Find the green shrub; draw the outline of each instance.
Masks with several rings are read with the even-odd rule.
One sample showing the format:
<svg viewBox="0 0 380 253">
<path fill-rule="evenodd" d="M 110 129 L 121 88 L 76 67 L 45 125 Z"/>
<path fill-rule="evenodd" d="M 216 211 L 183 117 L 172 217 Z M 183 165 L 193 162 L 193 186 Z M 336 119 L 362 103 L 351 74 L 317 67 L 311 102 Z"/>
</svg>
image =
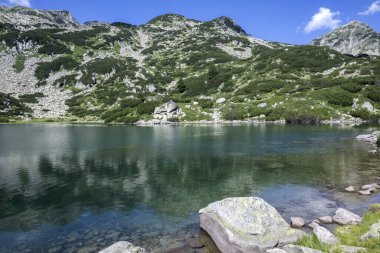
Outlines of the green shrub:
<svg viewBox="0 0 380 253">
<path fill-rule="evenodd" d="M 322 94 L 327 101 L 331 104 L 333 105 L 346 106 L 352 106 L 354 97 L 353 96 L 351 93 L 346 91 L 342 89 L 327 89 L 329 90 L 324 90 L 323 89 Z"/>
<path fill-rule="evenodd" d="M 32 94 L 27 94 L 21 95 L 19 96 L 19 100 L 24 103 L 38 103 L 37 97 L 38 98 L 44 97 L 44 94 L 40 92 Z"/>
<path fill-rule="evenodd" d="M 178 81 L 178 82 L 177 86 L 178 92 L 183 93 L 186 91 L 186 86 L 182 78 Z"/>
<path fill-rule="evenodd" d="M 154 113 L 155 107 L 159 106 L 160 103 L 157 101 L 148 101 L 143 103 L 142 103 L 137 106 L 137 114 L 142 115 L 150 115 Z"/>
<path fill-rule="evenodd" d="M 373 101 L 378 102 L 380 102 L 380 86 L 369 86 L 371 87 L 367 87 L 366 90 L 367 97 Z"/>
<path fill-rule="evenodd" d="M 75 85 L 77 81 L 76 78 L 76 74 L 71 74 L 73 75 L 69 75 L 63 76 L 58 79 L 54 82 L 54 85 L 56 85 L 60 87 L 66 86 L 70 86 Z"/>
<path fill-rule="evenodd" d="M 49 43 L 47 44 L 46 44 L 42 47 L 38 49 L 38 53 L 43 54 L 49 55 L 64 54 L 71 54 L 72 52 L 68 47 L 62 44 L 58 43 Z"/>
<path fill-rule="evenodd" d="M 126 98 L 120 101 L 120 107 L 123 108 L 132 108 L 136 107 L 142 103 L 141 99 L 131 98 Z"/>
<path fill-rule="evenodd" d="M 38 80 L 43 80 L 49 77 L 50 72 L 56 72 L 60 70 L 62 68 L 70 70 L 75 68 L 77 65 L 77 63 L 73 58 L 66 56 L 62 57 L 60 57 L 56 59 L 51 62 L 47 62 L 39 63 L 35 71 L 35 75 Z"/>
<path fill-rule="evenodd" d="M 14 65 L 12 67 L 15 69 L 16 73 L 19 73 L 23 71 L 25 67 L 25 63 L 26 59 L 25 55 L 19 54 L 16 57 L 16 59 Z"/>
<path fill-rule="evenodd" d="M 365 109 L 357 109 L 350 112 L 350 115 L 356 118 L 359 118 L 363 120 L 374 121 L 379 119 L 380 117 L 379 115 L 372 113 L 369 111 Z"/>
<path fill-rule="evenodd" d="M 214 104 L 214 102 L 210 100 L 203 99 L 199 99 L 201 100 L 198 100 L 199 105 L 204 109 L 212 108 Z"/>
<path fill-rule="evenodd" d="M 246 118 L 247 116 L 247 112 L 243 107 L 235 105 L 231 105 L 229 108 L 225 109 L 222 115 L 225 120 L 230 120 L 228 121 L 237 120 L 242 120 Z"/>
<path fill-rule="evenodd" d="M 109 58 L 100 59 L 96 59 L 86 64 L 83 68 L 84 73 L 80 81 L 86 84 L 90 84 L 93 82 L 92 77 L 96 74 L 101 74 L 99 75 L 110 73 L 115 69 L 116 73 L 123 71 L 126 67 L 124 62 L 121 60 L 109 57 Z"/>
<path fill-rule="evenodd" d="M 0 117 L 0 123 L 7 123 L 11 120 L 8 118 L 4 117 Z"/>
<path fill-rule="evenodd" d="M 27 114 L 32 112 L 32 110 L 19 100 L 11 96 L 11 95 L 0 92 L 0 117 L 5 118 L 13 117 Z"/>
<path fill-rule="evenodd" d="M 349 92 L 354 93 L 360 92 L 362 90 L 362 86 L 356 83 L 347 83 L 343 85 L 342 84 L 341 88 Z"/>
</svg>

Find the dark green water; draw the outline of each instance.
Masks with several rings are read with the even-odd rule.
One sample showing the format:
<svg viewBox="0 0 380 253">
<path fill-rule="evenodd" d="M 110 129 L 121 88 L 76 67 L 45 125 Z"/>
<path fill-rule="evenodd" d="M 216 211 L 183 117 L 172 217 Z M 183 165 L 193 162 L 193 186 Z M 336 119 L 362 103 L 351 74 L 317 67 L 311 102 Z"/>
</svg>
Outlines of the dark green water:
<svg viewBox="0 0 380 253">
<path fill-rule="evenodd" d="M 350 184 L 357 186 L 374 181 L 376 176 L 380 176 L 380 156 L 368 154 L 369 145 L 355 140 L 356 135 L 373 131 L 380 127 L 347 128 L 323 126 L 201 126 L 175 127 L 168 126 L 150 127 L 121 127 L 32 124 L 28 125 L 0 125 L 0 252 L 94 252 L 119 240 L 126 240 L 156 252 L 164 252 L 172 247 L 180 247 L 185 239 L 199 233 L 197 210 L 209 203 L 226 197 L 237 196 L 260 196 L 276 207 L 285 218 L 295 215 L 311 220 L 321 215 L 332 214 L 339 205 L 360 213 L 372 202 L 380 201 L 380 196 L 365 197 L 344 193 L 341 189 Z"/>
</svg>

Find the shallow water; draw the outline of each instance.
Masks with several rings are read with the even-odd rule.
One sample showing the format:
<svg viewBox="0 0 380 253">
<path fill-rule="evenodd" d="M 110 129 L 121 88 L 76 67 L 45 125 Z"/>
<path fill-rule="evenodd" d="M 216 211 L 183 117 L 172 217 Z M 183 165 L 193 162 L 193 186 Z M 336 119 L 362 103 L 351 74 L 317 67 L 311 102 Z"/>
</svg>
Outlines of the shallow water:
<svg viewBox="0 0 380 253">
<path fill-rule="evenodd" d="M 357 186 L 374 181 L 376 176 L 380 176 L 380 156 L 369 154 L 370 145 L 354 140 L 355 135 L 370 132 L 380 128 L 372 126 L 349 128 L 322 126 L 280 126 L 276 125 L 208 126 L 174 126 L 140 127 L 124 126 L 120 127 L 71 125 L 30 124 L 26 125 L 0 125 L 0 252 L 94 252 L 120 240 L 126 240 L 155 252 L 163 252 L 185 245 L 185 239 L 199 234 L 199 228 L 197 211 L 211 202 L 230 196 L 260 196 L 277 208 L 286 219 L 292 216 L 302 216 L 309 222 L 316 217 L 333 213 L 339 205 L 361 214 L 371 202 L 380 201 L 379 195 L 367 197 L 342 192 L 345 186 L 352 184 Z"/>
</svg>

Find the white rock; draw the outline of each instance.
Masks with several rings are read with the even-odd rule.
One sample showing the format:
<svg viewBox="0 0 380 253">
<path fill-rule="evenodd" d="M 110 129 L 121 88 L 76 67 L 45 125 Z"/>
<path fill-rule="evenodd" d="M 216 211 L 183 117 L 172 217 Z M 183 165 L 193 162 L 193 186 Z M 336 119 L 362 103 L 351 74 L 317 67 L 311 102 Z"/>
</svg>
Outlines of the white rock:
<svg viewBox="0 0 380 253">
<path fill-rule="evenodd" d="M 292 217 L 290 218 L 291 222 L 291 226 L 295 228 L 301 228 L 305 226 L 305 222 L 302 218 L 296 217 Z"/>
<path fill-rule="evenodd" d="M 218 98 L 216 101 L 216 103 L 221 104 L 225 102 L 227 100 L 224 98 Z"/>
<path fill-rule="evenodd" d="M 354 186 L 347 186 L 349 187 L 345 188 L 345 191 L 348 192 L 355 192 L 355 190 Z"/>
<path fill-rule="evenodd" d="M 318 226 L 313 229 L 313 234 L 317 237 L 319 241 L 325 244 L 332 245 L 336 245 L 338 242 L 339 244 L 339 239 L 329 231 L 325 228 L 321 226 Z"/>
<path fill-rule="evenodd" d="M 267 105 L 267 103 L 261 103 L 256 106 L 260 108 L 265 108 Z"/>
<path fill-rule="evenodd" d="M 105 249 L 102 250 L 98 253 L 144 253 L 146 252 L 145 249 L 138 247 L 137 247 L 130 243 L 125 241 L 120 241 L 110 246 Z"/>
<path fill-rule="evenodd" d="M 289 225 L 273 207 L 260 198 L 254 197 L 247 197 L 245 198 L 229 198 L 209 204 L 207 207 L 200 210 L 200 225 L 211 237 L 219 249 L 223 252 L 233 253 L 238 252 L 264 252 L 268 249 L 296 241 L 306 234 L 299 230 L 292 229 Z"/>
<path fill-rule="evenodd" d="M 283 248 L 286 252 L 291 253 L 324 253 L 321 251 L 317 250 L 301 246 L 289 244 L 283 247 Z"/>
<path fill-rule="evenodd" d="M 361 190 L 357 192 L 361 195 L 371 195 L 371 191 L 369 190 Z"/>
<path fill-rule="evenodd" d="M 319 224 L 315 222 L 312 222 L 308 224 L 309 227 L 313 229 L 318 226 L 321 226 Z"/>
<path fill-rule="evenodd" d="M 363 190 L 365 190 L 372 191 L 370 192 L 377 190 L 375 189 L 380 189 L 380 185 L 376 183 L 371 183 L 373 184 L 364 185 L 360 188 Z"/>
<path fill-rule="evenodd" d="M 375 110 L 372 104 L 368 102 L 366 102 L 362 104 L 361 108 L 366 110 L 370 112 L 374 112 Z"/>
<path fill-rule="evenodd" d="M 333 222 L 333 220 L 331 216 L 323 216 L 325 217 L 321 217 L 317 219 L 319 220 L 321 224 L 332 224 Z"/>
<path fill-rule="evenodd" d="M 362 223 L 362 218 L 359 216 L 345 209 L 341 208 L 339 208 L 335 213 L 335 214 L 333 217 L 333 221 L 338 224 L 341 225 L 351 225 L 358 224 Z"/>
</svg>

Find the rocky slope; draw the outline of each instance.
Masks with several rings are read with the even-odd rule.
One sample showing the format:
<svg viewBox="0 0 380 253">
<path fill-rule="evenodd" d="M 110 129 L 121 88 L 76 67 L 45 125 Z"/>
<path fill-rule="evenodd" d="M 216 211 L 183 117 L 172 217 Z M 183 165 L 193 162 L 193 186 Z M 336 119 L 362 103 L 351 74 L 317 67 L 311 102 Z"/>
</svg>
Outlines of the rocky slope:
<svg viewBox="0 0 380 253">
<path fill-rule="evenodd" d="M 380 34 L 378 33 L 368 25 L 364 23 L 357 21 L 352 21 L 319 38 L 314 40 L 310 43 L 311 45 L 324 46 L 334 49 L 344 54 L 357 55 L 363 54 L 380 56 Z"/>
<path fill-rule="evenodd" d="M 21 117 L 44 118 L 67 118 L 73 120 L 101 120 L 107 122 L 129 123 L 141 120 L 152 120 L 155 107 L 174 100 L 182 111 L 169 121 L 253 120 L 285 120 L 289 122 L 315 122 L 332 119 L 336 120 L 375 119 L 379 117 L 380 88 L 376 84 L 380 83 L 380 61 L 378 57 L 356 58 L 341 54 L 328 48 L 312 46 L 298 46 L 269 42 L 250 36 L 230 18 L 222 17 L 206 22 L 188 19 L 179 15 L 170 14 L 156 17 L 144 25 L 138 26 L 117 22 L 112 24 L 94 21 L 80 25 L 69 13 L 63 12 L 34 10 L 22 7 L 0 9 L 0 24 L 3 28 L 0 33 L 0 74 L 1 80 L 0 91 L 12 97 L 29 109 L 29 113 L 15 115 L 7 111 L 0 111 L 0 117 L 16 118 Z M 12 21 L 16 16 L 18 21 Z"/>
<path fill-rule="evenodd" d="M 76 19 L 67 11 L 47 11 L 32 9 L 24 7 L 18 6 L 13 8 L 5 6 L 0 6 L 0 23 L 7 25 L 12 26 L 20 30 L 47 29 L 52 28 L 56 28 L 71 29 L 78 28 L 80 25 Z"/>
</svg>

